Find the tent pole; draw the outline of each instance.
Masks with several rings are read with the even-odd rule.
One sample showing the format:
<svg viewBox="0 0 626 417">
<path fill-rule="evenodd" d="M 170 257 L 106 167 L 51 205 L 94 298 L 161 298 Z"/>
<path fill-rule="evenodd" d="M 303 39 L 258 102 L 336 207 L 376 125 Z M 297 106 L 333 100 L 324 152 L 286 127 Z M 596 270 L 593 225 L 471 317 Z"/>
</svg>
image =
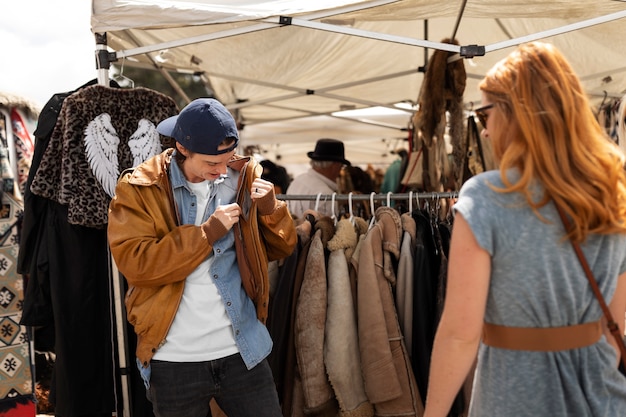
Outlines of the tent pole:
<svg viewBox="0 0 626 417">
<path fill-rule="evenodd" d="M 416 70 L 412 69 L 400 72 L 342 84 L 318 89 L 314 90 L 288 86 L 279 84 L 232 75 L 215 73 L 208 73 L 207 76 L 222 78 L 257 85 L 296 92 L 296 94 L 288 94 L 288 95 L 261 100 L 249 101 L 233 104 L 226 106 L 230 109 L 240 108 L 277 101 L 287 100 L 305 95 L 318 95 L 323 97 L 332 98 L 342 101 L 348 101 L 369 106 L 378 106 L 412 113 L 412 111 L 396 107 L 391 105 L 374 102 L 367 100 L 359 100 L 349 97 L 336 95 L 328 93 L 328 91 L 350 87 L 402 76 L 415 74 Z"/>
<path fill-rule="evenodd" d="M 116 335 L 118 355 L 118 368 L 120 376 L 121 384 L 123 407 L 123 417 L 131 417 L 130 394 L 130 370 L 127 363 L 128 353 L 126 334 L 126 319 L 125 310 L 121 300 L 123 299 L 122 288 L 122 276 L 119 271 L 111 254 L 109 252 L 110 264 L 110 274 L 113 286 L 113 302 L 114 306 L 113 317 L 116 327 Z"/>
<path fill-rule="evenodd" d="M 513 46 L 517 46 L 521 44 L 566 33 L 612 21 L 621 19 L 626 17 L 626 10 L 594 18 L 571 24 L 525 36 L 485 46 L 485 51 L 489 52 Z"/>
<path fill-rule="evenodd" d="M 110 62 L 107 47 L 107 38 L 106 33 L 95 33 L 96 49 L 95 53 L 96 61 L 97 76 L 98 84 L 101 85 L 109 86 L 109 74 Z"/>
<path fill-rule="evenodd" d="M 110 253 L 108 253 L 111 267 L 109 275 L 113 288 L 113 298 L 112 302 L 114 309 L 111 316 L 116 328 L 116 342 L 118 354 L 118 368 L 120 375 L 122 394 L 123 408 L 122 412 L 124 417 L 130 417 L 130 390 L 129 379 L 130 375 L 127 365 L 127 346 L 124 308 L 121 301 L 123 297 L 121 290 L 122 278 Z M 99 85 L 109 86 L 109 74 L 110 62 L 115 60 L 115 54 L 110 54 L 107 49 L 107 42 L 106 33 L 96 33 L 96 56 L 97 78 Z"/>
<path fill-rule="evenodd" d="M 187 104 L 192 101 L 182 88 L 163 66 L 159 65 L 154 58 L 150 53 L 146 53 L 146 55 L 156 70 L 160 72 L 165 79 L 174 89 L 182 98 Z M 130 31 L 125 31 L 125 34 L 136 44 L 140 44 Z"/>
<path fill-rule="evenodd" d="M 468 0 L 463 0 L 461 7 L 461 8 L 457 17 L 454 28 L 452 33 L 451 40 L 454 40 L 460 24 L 465 8 L 467 1 Z"/>
<path fill-rule="evenodd" d="M 279 19 L 275 18 L 262 21 L 265 23 L 260 23 L 249 26 L 191 37 L 163 43 L 126 50 L 117 52 L 117 57 L 120 58 L 168 49 L 198 43 L 264 30 L 279 27 L 284 25 Z M 309 14 L 299 17 L 300 20 L 305 20 L 320 19 L 388 4 L 397 2 L 400 0 L 373 0 L 353 5 Z"/>
</svg>

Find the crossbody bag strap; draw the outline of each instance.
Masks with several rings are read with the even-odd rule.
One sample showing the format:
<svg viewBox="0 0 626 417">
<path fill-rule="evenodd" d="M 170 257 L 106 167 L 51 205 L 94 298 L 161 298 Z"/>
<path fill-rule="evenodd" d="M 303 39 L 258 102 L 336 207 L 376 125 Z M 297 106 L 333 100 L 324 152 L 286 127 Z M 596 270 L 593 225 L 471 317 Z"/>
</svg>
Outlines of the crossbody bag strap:
<svg viewBox="0 0 626 417">
<path fill-rule="evenodd" d="M 621 360 L 625 367 L 626 365 L 626 346 L 624 342 L 623 337 L 620 333 L 619 327 L 613 318 L 611 313 L 597 284 L 597 282 L 579 245 L 571 239 L 570 241 L 573 247 L 590 284 L 595 295 L 598 300 L 607 320 L 608 328 L 615 338 L 621 353 Z M 570 229 L 570 223 L 565 214 L 559 206 L 555 204 L 557 210 L 567 233 Z"/>
</svg>

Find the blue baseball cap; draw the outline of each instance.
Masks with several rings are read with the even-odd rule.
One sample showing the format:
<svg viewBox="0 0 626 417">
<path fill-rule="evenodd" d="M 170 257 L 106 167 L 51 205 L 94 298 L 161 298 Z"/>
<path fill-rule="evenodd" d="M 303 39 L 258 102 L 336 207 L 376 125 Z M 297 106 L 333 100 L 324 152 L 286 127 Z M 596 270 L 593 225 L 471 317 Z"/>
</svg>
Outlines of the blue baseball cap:
<svg viewBox="0 0 626 417">
<path fill-rule="evenodd" d="M 239 142 L 239 138 L 236 123 L 232 115 L 218 100 L 211 98 L 200 98 L 189 103 L 177 116 L 173 116 L 160 122 L 156 128 L 159 133 L 173 138 L 187 149 L 193 152 L 208 155 L 216 155 L 226 153 L 235 149 Z M 218 146 L 227 138 L 235 138 L 234 143 L 227 148 L 218 150 Z"/>
</svg>

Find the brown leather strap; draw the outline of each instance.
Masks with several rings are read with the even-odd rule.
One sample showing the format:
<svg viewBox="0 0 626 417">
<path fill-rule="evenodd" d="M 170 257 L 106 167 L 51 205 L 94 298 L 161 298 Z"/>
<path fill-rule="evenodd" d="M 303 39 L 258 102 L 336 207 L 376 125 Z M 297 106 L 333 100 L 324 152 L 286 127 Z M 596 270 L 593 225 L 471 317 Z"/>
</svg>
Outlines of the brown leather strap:
<svg viewBox="0 0 626 417">
<path fill-rule="evenodd" d="M 592 345 L 598 341 L 602 335 L 602 328 L 601 321 L 586 323 L 585 324 L 559 327 L 543 328 L 512 327 L 493 324 L 485 322 L 483 329 L 483 343 L 489 346 L 505 349 L 532 351 L 560 351 L 580 348 Z"/>
<path fill-rule="evenodd" d="M 621 332 L 618 325 L 613 318 L 609 308 L 606 303 L 595 278 L 581 249 L 577 242 L 570 240 L 572 245 L 589 282 L 595 295 L 599 302 L 607 321 L 607 325 L 609 330 L 614 337 L 620 351 L 621 362 L 626 368 L 626 345 L 624 341 L 624 336 Z M 570 223 L 568 219 L 560 206 L 555 203 L 556 208 L 565 228 L 566 232 L 570 232 Z"/>
</svg>

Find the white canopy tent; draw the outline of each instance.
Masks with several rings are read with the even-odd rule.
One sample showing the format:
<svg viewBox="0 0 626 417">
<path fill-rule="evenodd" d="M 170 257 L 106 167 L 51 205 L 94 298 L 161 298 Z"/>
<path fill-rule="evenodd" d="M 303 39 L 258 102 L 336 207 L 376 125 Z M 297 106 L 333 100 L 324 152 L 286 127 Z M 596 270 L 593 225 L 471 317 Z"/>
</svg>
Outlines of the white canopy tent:
<svg viewBox="0 0 626 417">
<path fill-rule="evenodd" d="M 453 1 L 427 0 L 267 0 L 263 2 L 246 0 L 92 0 L 92 31 L 96 37 L 98 76 L 101 84 L 108 84 L 109 63 L 158 69 L 171 80 L 166 70 L 194 73 L 202 77 L 244 126 L 241 132 L 243 146 L 260 146 L 264 156 L 288 167 L 306 166 L 308 153 L 318 138 L 329 137 L 343 140 L 346 145 L 346 157 L 354 164 L 388 164 L 396 158 L 391 152 L 407 138 L 407 127 L 421 87 L 428 58 L 435 48 L 463 55 L 468 80 L 464 96 L 466 110 L 479 106 L 478 82 L 491 67 L 520 43 L 538 39 L 554 43 L 572 63 L 597 107 L 605 100 L 621 98 L 626 92 L 626 0 L 459 0 Z M 373 114 L 355 116 L 336 113 L 348 109 L 369 109 Z M 456 38 L 460 46 L 442 43 L 443 38 Z M 122 305 L 116 305 L 116 317 L 122 317 Z"/>
<path fill-rule="evenodd" d="M 372 1 L 348 1 L 269 0 L 264 2 L 221 0 L 148 1 L 144 0 L 92 0 L 92 30 L 94 34 L 106 34 L 106 40 L 98 44 L 101 77 L 106 77 L 108 62 L 196 73 L 206 78 L 219 98 L 234 112 L 245 126 L 242 132 L 243 145 L 259 145 L 270 159 L 278 159 L 287 164 L 307 163 L 306 153 L 321 136 L 344 140 L 348 157 L 355 163 L 387 163 L 396 158 L 389 153 L 405 138 L 410 115 L 409 110 L 345 120 L 337 118 L 336 111 L 371 107 L 386 110 L 398 103 L 414 104 L 419 93 L 427 54 L 436 49 L 458 52 L 467 50 L 469 45 L 484 47 L 484 55 L 465 59 L 468 81 L 464 97 L 468 109 L 480 100 L 476 84 L 493 64 L 508 54 L 515 45 L 532 39 L 542 39 L 556 44 L 572 63 L 598 105 L 604 97 L 621 97 L 626 90 L 626 60 L 625 1 L 610 0 L 502 1 L 495 0 L 441 1 L 436 0 Z M 440 43 L 454 35 L 461 46 Z"/>
<path fill-rule="evenodd" d="M 440 1 L 436 0 L 318 1 L 299 0 L 247 1 L 213 0 L 157 1 L 135 0 L 92 0 L 92 33 L 106 35 L 106 40 L 99 40 L 100 76 L 106 77 L 108 62 L 196 73 L 206 78 L 219 98 L 234 112 L 244 126 L 242 133 L 243 145 L 259 145 L 270 159 L 278 159 L 287 164 L 307 163 L 306 152 L 313 149 L 315 140 L 321 137 L 333 137 L 345 141 L 348 158 L 355 163 L 388 163 L 396 157 L 389 153 L 405 138 L 411 110 L 386 111 L 397 103 L 414 104 L 419 93 L 427 55 L 435 49 L 457 52 L 473 51 L 480 55 L 464 58 L 468 81 L 464 97 L 468 109 L 480 100 L 476 85 L 489 68 L 520 43 L 536 39 L 550 41 L 562 50 L 574 66 L 597 105 L 605 98 L 621 97 L 626 90 L 626 35 L 624 23 L 626 2 L 614 0 L 500 1 L 496 0 Z M 335 113 L 341 110 L 374 107 L 381 114 L 342 119 Z M 440 43 L 453 35 L 461 46 Z"/>
</svg>

